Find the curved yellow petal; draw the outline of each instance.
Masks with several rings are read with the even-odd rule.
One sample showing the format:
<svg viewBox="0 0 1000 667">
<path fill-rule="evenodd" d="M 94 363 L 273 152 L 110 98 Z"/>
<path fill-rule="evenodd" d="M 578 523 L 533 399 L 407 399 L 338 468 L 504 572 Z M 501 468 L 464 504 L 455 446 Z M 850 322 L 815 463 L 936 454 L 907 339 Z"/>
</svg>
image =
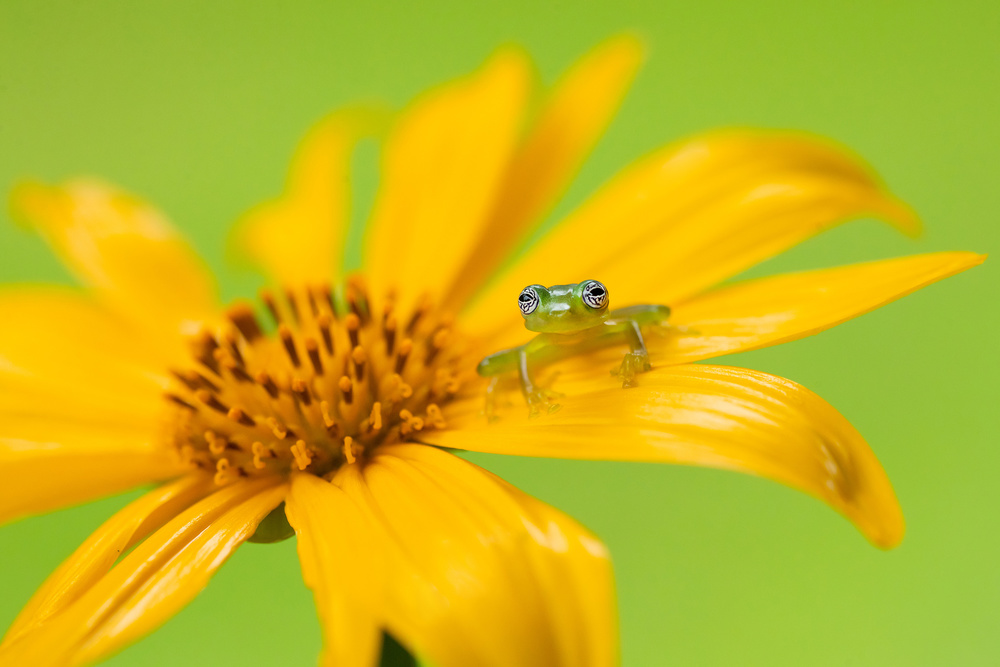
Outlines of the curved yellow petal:
<svg viewBox="0 0 1000 667">
<path fill-rule="evenodd" d="M 258 523 L 283 500 L 287 488 L 275 479 L 236 482 L 190 507 L 144 541 L 72 604 L 33 631 L 22 635 L 0 648 L 0 661 L 4 664 L 27 664 L 45 666 L 91 664 L 116 652 L 158 627 L 200 592 L 214 573 L 243 541 L 252 535 Z"/>
<path fill-rule="evenodd" d="M 380 449 L 369 464 L 343 467 L 334 480 L 360 512 L 364 522 L 382 531 L 382 607 L 387 629 L 413 652 L 442 667 L 489 664 L 530 666 L 609 665 L 618 661 L 611 567 L 603 545 L 572 519 L 519 492 L 487 472 L 446 452 L 418 445 L 394 445 Z"/>
<path fill-rule="evenodd" d="M 10 627 L 4 639 L 4 644 L 9 644 L 18 637 L 33 630 L 76 600 L 109 571 L 121 555 L 208 493 L 212 488 L 212 476 L 205 474 L 195 473 L 160 487 L 148 493 L 121 510 L 99 528 L 65 561 L 48 578 L 29 601 Z"/>
<path fill-rule="evenodd" d="M 531 79 L 528 61 L 519 50 L 505 49 L 498 52 L 475 74 L 433 90 L 406 109 L 387 140 L 381 165 L 382 181 L 366 239 L 365 271 L 377 296 L 396 288 L 402 299 L 414 299 L 417 288 L 438 295 L 453 281 L 488 223 L 509 159 L 515 150 Z"/>
<path fill-rule="evenodd" d="M 381 637 L 379 621 L 384 550 L 372 534 L 374 528 L 363 521 L 357 508 L 343 491 L 326 481 L 311 475 L 298 475 L 293 478 L 286 504 L 286 514 L 296 533 L 303 578 L 309 588 L 313 591 L 323 630 L 324 649 L 319 663 L 331 667 L 371 667 L 378 662 Z"/>
<path fill-rule="evenodd" d="M 663 342 L 649 340 L 653 365 L 683 363 L 778 344 L 811 335 L 863 314 L 937 281 L 980 264 L 986 257 L 969 252 L 946 252 L 892 259 L 747 281 L 708 292 L 675 306 L 670 322 L 683 329 L 664 331 L 666 338 Z"/>
<path fill-rule="evenodd" d="M 22 183 L 13 191 L 11 201 L 14 215 L 39 231 L 73 272 L 124 317 L 133 319 L 154 334 L 162 334 L 166 342 L 176 342 L 180 333 L 195 333 L 201 322 L 212 320 L 217 311 L 214 282 L 207 270 L 162 214 L 137 198 L 113 187 L 96 181 L 76 180 L 60 186 L 52 186 L 31 182 Z"/>
<path fill-rule="evenodd" d="M 482 397 L 452 404 L 445 412 L 448 430 L 422 432 L 421 441 L 456 449 L 542 457 L 666 462 L 729 469 L 767 477 L 811 494 L 845 515 L 876 545 L 885 549 L 897 545 L 905 531 L 902 514 L 886 473 L 861 435 L 831 406 L 804 387 L 784 379 L 751 370 L 705 365 L 685 365 L 657 369 L 639 376 L 636 388 L 622 389 L 618 380 L 587 370 L 568 374 L 555 382 L 554 388 L 565 395 L 559 411 L 529 420 L 527 408 L 517 401 L 502 413 L 498 423 L 487 424 L 481 415 Z"/>
<path fill-rule="evenodd" d="M 494 271 L 534 222 L 538 221 L 556 201 L 609 123 L 630 86 L 642 59 L 643 48 L 639 40 L 631 35 L 619 35 L 604 42 L 583 57 L 565 74 L 545 101 L 527 136 L 519 147 L 508 166 L 486 229 L 444 299 L 444 308 L 458 310 Z"/>
<path fill-rule="evenodd" d="M 593 277 L 608 285 L 613 306 L 655 302 L 673 305 L 841 221 L 868 215 L 886 219 L 910 234 L 920 228 L 910 209 L 887 193 L 866 166 L 833 145 L 804 135 L 775 132 L 732 131 L 704 136 L 659 150 L 623 171 L 503 274 L 463 314 L 463 324 L 473 333 L 488 335 L 520 328 L 520 316 L 510 305 L 525 284 L 562 284 Z"/>
<path fill-rule="evenodd" d="M 7 326 L 0 327 L 0 393 L 41 395 L 49 398 L 51 404 L 38 406 L 64 416 L 66 404 L 91 406 L 100 412 L 105 407 L 118 414 L 152 417 L 162 403 L 161 395 L 167 384 L 166 371 L 172 359 L 166 350 L 149 343 L 133 325 L 108 313 L 76 290 L 52 287 L 23 287 L 0 290 L 0 311 Z M 2 404 L 6 410 L 13 411 L 13 406 L 6 401 Z"/>
<path fill-rule="evenodd" d="M 328 282 L 340 273 L 343 257 L 343 243 L 349 223 L 350 189 L 350 164 L 352 152 L 359 140 L 378 131 L 385 123 L 384 113 L 374 108 L 353 107 L 336 111 L 313 126 L 301 142 L 292 161 L 284 193 L 280 198 L 266 202 L 249 211 L 237 225 L 234 239 L 238 248 L 275 280 L 284 285 L 311 285 Z"/>
<path fill-rule="evenodd" d="M 145 431 L 95 423 L 83 423 L 50 418 L 9 417 L 0 411 L 0 523 L 24 516 L 53 510 L 124 491 L 139 485 L 176 476 L 184 471 L 176 454 L 150 442 L 152 427 Z"/>
</svg>

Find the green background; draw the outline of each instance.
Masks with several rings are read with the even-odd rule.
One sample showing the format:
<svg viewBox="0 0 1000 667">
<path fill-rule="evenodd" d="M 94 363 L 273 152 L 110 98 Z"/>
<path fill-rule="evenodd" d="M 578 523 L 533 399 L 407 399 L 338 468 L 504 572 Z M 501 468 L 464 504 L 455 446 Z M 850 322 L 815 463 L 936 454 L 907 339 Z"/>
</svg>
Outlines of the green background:
<svg viewBox="0 0 1000 667">
<path fill-rule="evenodd" d="M 231 271 L 223 258 L 227 227 L 241 211 L 278 191 L 291 149 L 305 128 L 328 109 L 356 99 L 384 99 L 398 107 L 427 86 L 473 69 L 497 44 L 516 40 L 535 55 L 543 79 L 550 81 L 577 56 L 614 31 L 633 28 L 647 39 L 650 57 L 623 109 L 556 213 L 564 212 L 625 163 L 677 136 L 725 124 L 809 129 L 844 142 L 864 155 L 925 218 L 928 232 L 915 243 L 874 222 L 852 223 L 754 269 L 755 275 L 936 250 L 995 250 L 1000 202 L 1000 4 L 994 2 L 610 2 L 384 3 L 110 2 L 3 1 L 0 5 L 0 189 L 28 174 L 54 180 L 79 173 L 101 175 L 149 198 L 168 212 L 222 277 L 227 298 L 255 287 L 255 278 Z M 791 378 L 825 396 L 865 434 L 894 482 L 908 520 L 908 535 L 899 549 L 881 553 L 824 504 L 775 484 L 730 473 L 667 466 L 474 457 L 517 485 L 576 516 L 606 541 L 615 557 L 625 665 L 1000 665 L 1000 561 L 997 417 L 997 270 L 992 262 L 815 338 L 726 360 Z M 195 602 L 155 634 L 110 661 L 114 665 L 313 665 L 321 641 L 310 596 L 301 581 L 293 542 L 242 548 Z M 5 627 L 46 574 L 128 497 L 118 497 L 0 528 L 0 627 Z M 13 227 L 5 213 L 0 223 L 0 282 L 69 280 L 39 239 Z M 359 186 L 370 195 L 371 176 Z"/>
</svg>

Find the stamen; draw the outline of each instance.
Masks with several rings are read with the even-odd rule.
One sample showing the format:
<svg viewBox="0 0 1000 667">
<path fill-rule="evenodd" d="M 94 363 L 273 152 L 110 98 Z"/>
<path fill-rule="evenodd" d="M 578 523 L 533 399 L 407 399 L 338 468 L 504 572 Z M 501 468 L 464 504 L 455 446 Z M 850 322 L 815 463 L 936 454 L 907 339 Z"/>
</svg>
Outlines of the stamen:
<svg viewBox="0 0 1000 667">
<path fill-rule="evenodd" d="M 360 319 L 357 314 L 351 313 L 346 316 L 344 321 L 351 343 L 352 349 L 359 345 L 359 337 Z"/>
<path fill-rule="evenodd" d="M 380 395 L 384 396 L 386 401 L 391 403 L 400 401 L 409 398 L 412 394 L 412 387 L 405 382 L 399 374 L 391 374 L 384 382 L 381 388 Z"/>
<path fill-rule="evenodd" d="M 282 321 L 274 295 L 270 290 L 262 290 L 260 293 L 260 298 L 264 303 L 275 325 L 280 325 Z"/>
<path fill-rule="evenodd" d="M 291 388 L 294 394 L 303 404 L 307 406 L 311 404 L 311 398 L 310 393 L 306 384 L 303 380 L 296 378 L 291 382 Z"/>
<path fill-rule="evenodd" d="M 447 342 L 449 334 L 448 329 L 441 329 L 432 337 L 427 356 L 425 360 L 425 364 L 429 365 L 433 363 L 437 355 L 445 346 Z"/>
<path fill-rule="evenodd" d="M 305 291 L 312 316 L 315 318 L 319 313 L 318 309 L 317 304 L 313 290 L 307 288 Z"/>
<path fill-rule="evenodd" d="M 228 372 L 238 381 L 244 383 L 253 383 L 253 380 L 240 364 L 228 357 L 223 363 L 223 365 Z"/>
<path fill-rule="evenodd" d="M 356 315 L 360 320 L 364 320 L 364 316 L 363 312 L 358 303 L 357 297 L 353 294 L 349 294 L 347 297 L 349 309 L 351 310 L 352 314 Z"/>
<path fill-rule="evenodd" d="M 299 310 L 294 290 L 286 289 L 285 292 L 286 298 L 295 322 L 298 323 L 301 321 Z"/>
<path fill-rule="evenodd" d="M 353 439 L 349 436 L 344 438 L 342 450 L 346 460 L 347 460 L 348 464 L 351 464 L 355 463 L 355 457 L 353 453 Z"/>
<path fill-rule="evenodd" d="M 235 337 L 231 334 L 227 333 L 223 337 L 227 350 L 238 365 L 242 367 L 245 366 L 245 361 L 240 351 Z"/>
<path fill-rule="evenodd" d="M 405 365 L 409 355 L 412 350 L 413 344 L 411 338 L 406 338 L 401 341 L 399 346 L 395 368 L 395 373 L 401 374 Z"/>
<path fill-rule="evenodd" d="M 371 412 L 368 419 L 368 422 L 373 431 L 379 431 L 382 427 L 381 403 L 377 401 L 373 404 Z"/>
<path fill-rule="evenodd" d="M 197 383 L 215 393 L 219 393 L 222 389 L 202 374 L 195 371 L 191 371 L 188 376 L 188 379 Z"/>
<path fill-rule="evenodd" d="M 420 417 L 414 416 L 409 410 L 405 409 L 400 411 L 399 416 L 404 423 L 400 426 L 400 431 L 403 436 L 407 436 L 414 431 L 422 430 L 424 423 Z"/>
<path fill-rule="evenodd" d="M 306 338 L 304 342 L 311 363 L 317 375 L 323 376 L 323 365 L 319 354 L 318 343 L 314 338 Z"/>
<path fill-rule="evenodd" d="M 419 304 L 412 315 L 406 327 L 406 333 L 408 336 L 412 336 L 420 320 L 426 312 L 426 298 L 420 305 Z"/>
<path fill-rule="evenodd" d="M 196 374 L 190 373 L 185 373 L 175 370 L 171 370 L 170 374 L 190 390 L 195 391 L 200 385 Z M 195 376 L 192 378 L 192 374 Z"/>
<path fill-rule="evenodd" d="M 324 422 L 324 426 L 328 429 L 336 425 L 336 421 L 331 417 L 329 410 L 329 402 L 324 400 L 320 402 L 321 415 Z"/>
<path fill-rule="evenodd" d="M 427 423 L 432 427 L 440 429 L 445 428 L 446 424 L 441 409 L 437 404 L 432 403 L 427 406 L 426 412 L 427 418 Z"/>
<path fill-rule="evenodd" d="M 384 327 L 384 334 L 386 346 L 386 356 L 392 356 L 395 342 L 397 325 L 397 318 L 393 315 L 388 315 L 385 320 Z"/>
<path fill-rule="evenodd" d="M 210 452 L 216 455 L 221 455 L 226 449 L 227 442 L 225 438 L 219 438 L 213 431 L 209 430 L 204 433 L 204 437 L 209 447 Z"/>
<path fill-rule="evenodd" d="M 213 394 L 206 390 L 203 389 L 196 392 L 196 398 L 210 408 L 222 414 L 228 414 L 230 408 L 216 398 Z"/>
<path fill-rule="evenodd" d="M 214 483 L 219 486 L 225 485 L 230 479 L 230 464 L 227 458 L 222 458 L 217 461 L 216 468 L 216 473 L 214 477 Z"/>
<path fill-rule="evenodd" d="M 233 421 L 249 427 L 256 426 L 256 422 L 239 407 L 232 407 L 226 415 Z"/>
<path fill-rule="evenodd" d="M 218 343 L 209 331 L 203 330 L 199 336 L 195 343 L 199 351 L 196 355 L 197 360 L 215 373 L 218 373 L 218 367 L 214 357 L 214 352 L 218 347 Z"/>
<path fill-rule="evenodd" d="M 253 464 L 256 469 L 262 469 L 266 467 L 266 464 L 261 459 L 266 455 L 273 458 L 273 453 L 266 449 L 262 442 L 254 441 L 251 448 L 253 455 Z"/>
<path fill-rule="evenodd" d="M 367 360 L 367 354 L 362 346 L 357 346 L 353 349 L 351 357 L 354 364 L 355 373 L 355 377 L 358 382 L 360 382 L 364 375 L 365 364 Z"/>
<path fill-rule="evenodd" d="M 300 359 L 294 343 L 293 335 L 290 328 L 287 325 L 283 324 L 279 326 L 279 336 L 287 354 L 294 367 L 300 367 Z"/>
<path fill-rule="evenodd" d="M 322 298 L 328 306 L 331 313 L 336 317 L 336 308 L 334 302 L 333 294 L 331 285 L 327 283 L 320 286 L 318 289 Z"/>
<path fill-rule="evenodd" d="M 266 418 L 267 425 L 271 428 L 272 432 L 277 439 L 282 440 L 286 438 L 290 434 L 290 430 L 273 417 Z"/>
<path fill-rule="evenodd" d="M 165 398 L 177 405 L 184 408 L 194 411 L 198 409 L 193 405 L 192 405 L 183 399 L 171 393 L 165 394 Z"/>
<path fill-rule="evenodd" d="M 345 376 L 342 376 L 339 382 L 339 387 L 343 395 L 343 402 L 350 405 L 353 399 L 353 384 L 349 377 Z"/>
<path fill-rule="evenodd" d="M 311 464 L 313 457 L 313 453 L 307 446 L 304 440 L 299 440 L 291 448 L 291 452 L 295 459 L 295 462 L 299 469 L 299 470 L 304 471 Z"/>
<path fill-rule="evenodd" d="M 252 343 L 262 336 L 262 332 L 251 307 L 247 304 L 240 303 L 233 306 L 228 309 L 226 314 L 228 318 L 236 327 L 248 343 Z"/>
<path fill-rule="evenodd" d="M 262 371 L 256 375 L 256 382 L 263 387 L 272 399 L 276 399 L 278 396 L 278 388 L 269 375 L 266 372 Z"/>
<path fill-rule="evenodd" d="M 334 345 L 330 328 L 332 324 L 332 316 L 328 313 L 322 313 L 317 319 L 317 323 L 319 327 L 327 354 L 331 356 L 334 354 Z"/>
</svg>

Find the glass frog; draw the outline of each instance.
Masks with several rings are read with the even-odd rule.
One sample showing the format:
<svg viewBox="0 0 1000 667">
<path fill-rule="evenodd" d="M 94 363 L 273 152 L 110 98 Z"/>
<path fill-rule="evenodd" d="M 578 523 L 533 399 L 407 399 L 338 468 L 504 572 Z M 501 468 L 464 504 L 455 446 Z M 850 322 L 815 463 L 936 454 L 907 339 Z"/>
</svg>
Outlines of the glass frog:
<svg viewBox="0 0 1000 667">
<path fill-rule="evenodd" d="M 629 345 L 629 351 L 612 373 L 621 379 L 623 388 L 635 385 L 635 375 L 651 369 L 642 329 L 649 325 L 666 326 L 671 308 L 661 305 L 634 305 L 609 311 L 609 290 L 598 280 L 586 280 L 579 283 L 546 287 L 536 284 L 524 288 L 519 295 L 518 304 L 527 329 L 539 334 L 525 344 L 488 355 L 477 366 L 479 376 L 492 378 L 487 391 L 487 416 L 492 418 L 494 393 L 502 376 L 516 373 L 532 415 L 537 415 L 544 407 L 551 411 L 559 407 L 552 400 L 559 395 L 535 383 L 532 371 L 534 367 L 601 348 L 624 344 Z"/>
</svg>

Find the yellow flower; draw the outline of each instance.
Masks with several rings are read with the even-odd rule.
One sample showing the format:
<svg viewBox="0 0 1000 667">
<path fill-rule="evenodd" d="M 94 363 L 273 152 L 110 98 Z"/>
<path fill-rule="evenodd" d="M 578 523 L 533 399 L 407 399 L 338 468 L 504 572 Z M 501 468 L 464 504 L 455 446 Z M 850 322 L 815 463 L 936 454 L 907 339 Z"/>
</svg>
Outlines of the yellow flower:
<svg viewBox="0 0 1000 667">
<path fill-rule="evenodd" d="M 13 195 L 15 214 L 41 232 L 87 289 L 19 287 L 0 292 L 0 521 L 47 511 L 148 483 L 170 479 L 109 518 L 44 584 L 9 629 L 0 650 L 2 664 L 84 664 L 100 660 L 154 629 L 192 599 L 241 542 L 281 532 L 283 511 L 296 533 L 304 580 L 314 592 L 325 638 L 324 665 L 376 664 L 383 630 L 437 665 L 608 665 L 618 660 L 611 568 L 603 544 L 574 521 L 445 449 L 537 456 L 674 462 L 740 470 L 777 480 L 818 497 L 850 519 L 876 546 L 891 547 L 903 536 L 902 516 L 886 475 L 860 435 L 832 408 L 800 385 L 759 372 L 690 362 L 785 342 L 821 331 L 983 261 L 981 256 L 960 252 L 923 255 L 712 287 L 838 222 L 861 216 L 879 216 L 912 235 L 919 222 L 857 159 L 822 141 L 790 133 L 745 131 L 710 134 L 653 152 L 614 178 L 551 233 L 513 261 L 506 261 L 560 193 L 614 112 L 641 59 L 634 39 L 612 39 L 578 62 L 526 118 L 534 81 L 522 52 L 503 49 L 474 74 L 429 92 L 396 118 L 384 142 L 381 191 L 371 218 L 361 275 L 341 280 L 342 241 L 347 222 L 349 155 L 358 139 L 379 130 L 378 118 L 360 108 L 334 113 L 311 130 L 294 158 L 284 195 L 252 211 L 239 227 L 238 242 L 274 281 L 259 302 L 219 307 L 210 276 L 162 216 L 143 202 L 101 183 L 24 184 Z M 651 341 L 654 368 L 626 390 L 608 373 L 619 350 L 562 363 L 550 381 L 564 396 L 561 410 L 531 420 L 515 395 L 491 423 L 483 417 L 484 388 L 474 371 L 480 356 L 526 337 L 514 302 L 522 286 L 594 277 L 608 285 L 616 303 L 665 302 L 685 334 Z"/>
</svg>

